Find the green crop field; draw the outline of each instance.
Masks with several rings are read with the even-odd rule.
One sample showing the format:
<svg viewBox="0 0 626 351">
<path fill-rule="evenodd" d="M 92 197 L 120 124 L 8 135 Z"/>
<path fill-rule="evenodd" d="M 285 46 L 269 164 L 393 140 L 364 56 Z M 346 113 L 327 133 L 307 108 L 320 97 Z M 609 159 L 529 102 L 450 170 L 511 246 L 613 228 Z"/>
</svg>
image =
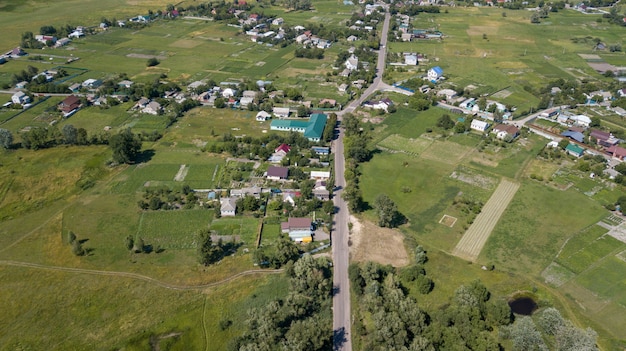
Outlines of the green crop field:
<svg viewBox="0 0 626 351">
<path fill-rule="evenodd" d="M 162 211 L 144 212 L 140 220 L 140 225 L 137 236 L 143 238 L 148 244 L 168 250 L 189 249 L 195 249 L 197 245 L 196 235 L 200 230 L 208 228 L 213 216 L 214 211 L 204 210 L 180 210 L 160 212 Z"/>
</svg>

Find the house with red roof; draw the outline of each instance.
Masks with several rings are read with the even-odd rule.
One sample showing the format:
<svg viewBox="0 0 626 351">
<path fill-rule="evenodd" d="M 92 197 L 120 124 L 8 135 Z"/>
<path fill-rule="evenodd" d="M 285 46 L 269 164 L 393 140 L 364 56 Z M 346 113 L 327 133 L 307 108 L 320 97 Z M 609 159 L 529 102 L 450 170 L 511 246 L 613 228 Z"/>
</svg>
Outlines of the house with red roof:
<svg viewBox="0 0 626 351">
<path fill-rule="evenodd" d="M 296 242 L 311 242 L 313 239 L 313 232 L 312 223 L 311 219 L 306 217 L 302 218 L 292 217 L 286 222 L 281 222 L 281 232 L 289 235 L 290 239 Z"/>
<path fill-rule="evenodd" d="M 79 109 L 80 105 L 81 105 L 79 97 L 72 95 L 62 101 L 58 106 L 59 110 L 63 113 L 64 117 L 68 117 L 72 114 Z"/>
<path fill-rule="evenodd" d="M 621 147 L 616 145 L 614 145 L 605 150 L 614 158 L 620 160 L 624 160 L 626 156 L 626 148 Z"/>
</svg>

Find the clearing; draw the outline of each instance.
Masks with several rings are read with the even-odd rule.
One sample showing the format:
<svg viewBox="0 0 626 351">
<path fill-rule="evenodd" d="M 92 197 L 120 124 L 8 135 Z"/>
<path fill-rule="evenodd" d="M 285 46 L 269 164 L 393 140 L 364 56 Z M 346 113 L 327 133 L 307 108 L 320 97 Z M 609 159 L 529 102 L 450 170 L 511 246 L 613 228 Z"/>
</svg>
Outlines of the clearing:
<svg viewBox="0 0 626 351">
<path fill-rule="evenodd" d="M 392 229 L 379 227 L 373 223 L 365 220 L 361 221 L 353 216 L 350 216 L 350 222 L 352 226 L 350 237 L 351 245 L 350 249 L 353 262 L 360 262 L 373 261 L 384 265 L 389 264 L 395 267 L 401 267 L 409 264 L 409 259 L 403 241 L 403 235 L 398 231 Z"/>
</svg>

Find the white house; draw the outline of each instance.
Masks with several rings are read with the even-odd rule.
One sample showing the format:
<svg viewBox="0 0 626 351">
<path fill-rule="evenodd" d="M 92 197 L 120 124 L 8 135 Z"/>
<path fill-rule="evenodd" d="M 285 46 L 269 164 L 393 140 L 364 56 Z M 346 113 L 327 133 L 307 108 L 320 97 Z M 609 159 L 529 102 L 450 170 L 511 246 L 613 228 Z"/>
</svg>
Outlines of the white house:
<svg viewBox="0 0 626 351">
<path fill-rule="evenodd" d="M 417 65 L 418 63 L 418 61 L 417 54 L 413 53 L 408 53 L 404 55 L 404 63 L 407 65 Z"/>
<path fill-rule="evenodd" d="M 25 104 L 30 102 L 30 97 L 23 92 L 20 91 L 13 94 L 11 99 L 14 104 Z"/>
<path fill-rule="evenodd" d="M 428 80 L 429 80 L 434 83 L 435 82 L 443 76 L 443 70 L 438 66 L 436 66 L 428 70 L 427 74 Z"/>
<path fill-rule="evenodd" d="M 222 97 L 227 98 L 233 97 L 236 93 L 236 90 L 235 90 L 231 88 L 225 88 L 222 92 Z"/>
<path fill-rule="evenodd" d="M 221 198 L 220 201 L 220 212 L 222 217 L 229 216 L 235 216 L 236 212 L 236 199 L 229 197 L 227 198 Z"/>
<path fill-rule="evenodd" d="M 271 118 L 271 114 L 265 111 L 259 111 L 256 116 L 256 120 L 259 121 L 265 121 L 270 118 Z"/>
<path fill-rule="evenodd" d="M 485 132 L 489 127 L 489 123 L 477 119 L 473 119 L 471 123 L 470 128 L 481 132 Z"/>
<path fill-rule="evenodd" d="M 97 79 L 86 79 L 82 84 L 83 87 L 90 89 L 95 89 L 102 85 L 103 83 L 101 80 Z"/>
<path fill-rule="evenodd" d="M 457 96 L 457 92 L 451 89 L 443 89 L 439 91 L 438 91 L 436 95 L 439 96 L 444 96 L 446 100 L 449 100 Z"/>
<path fill-rule="evenodd" d="M 330 177 L 330 171 L 311 171 L 310 178 L 310 179 L 321 180 L 328 180 Z"/>
<path fill-rule="evenodd" d="M 351 35 L 345 39 L 349 42 L 353 42 L 359 39 L 355 36 L 353 35 Z"/>
<path fill-rule="evenodd" d="M 274 107 L 272 111 L 274 115 L 280 118 L 286 118 L 289 116 L 290 112 L 288 107 Z"/>
<path fill-rule="evenodd" d="M 574 123 L 576 125 L 587 128 L 590 124 L 591 123 L 591 119 L 588 117 L 584 115 L 577 115 L 570 117 L 570 121 L 571 119 Z"/>
<path fill-rule="evenodd" d="M 247 106 L 254 102 L 254 98 L 244 96 L 244 97 L 241 98 L 239 102 L 240 102 L 241 107 L 244 108 L 249 107 Z"/>
<path fill-rule="evenodd" d="M 358 57 L 356 57 L 353 53 L 346 61 L 344 64 L 348 70 L 352 71 L 358 69 Z"/>
<path fill-rule="evenodd" d="M 276 18 L 272 21 L 272 25 L 274 25 L 279 26 L 283 24 L 284 22 L 283 18 L 282 18 L 278 17 L 280 18 Z"/>
</svg>

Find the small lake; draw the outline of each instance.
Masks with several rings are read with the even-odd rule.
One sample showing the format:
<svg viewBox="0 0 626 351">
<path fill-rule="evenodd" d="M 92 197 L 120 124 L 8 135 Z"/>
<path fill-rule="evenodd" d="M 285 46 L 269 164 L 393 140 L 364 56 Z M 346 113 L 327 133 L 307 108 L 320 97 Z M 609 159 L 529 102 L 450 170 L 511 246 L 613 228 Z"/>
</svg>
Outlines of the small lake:
<svg viewBox="0 0 626 351">
<path fill-rule="evenodd" d="M 513 313 L 521 315 L 531 315 L 537 308 L 537 304 L 532 298 L 523 296 L 510 300 L 508 303 Z"/>
</svg>

